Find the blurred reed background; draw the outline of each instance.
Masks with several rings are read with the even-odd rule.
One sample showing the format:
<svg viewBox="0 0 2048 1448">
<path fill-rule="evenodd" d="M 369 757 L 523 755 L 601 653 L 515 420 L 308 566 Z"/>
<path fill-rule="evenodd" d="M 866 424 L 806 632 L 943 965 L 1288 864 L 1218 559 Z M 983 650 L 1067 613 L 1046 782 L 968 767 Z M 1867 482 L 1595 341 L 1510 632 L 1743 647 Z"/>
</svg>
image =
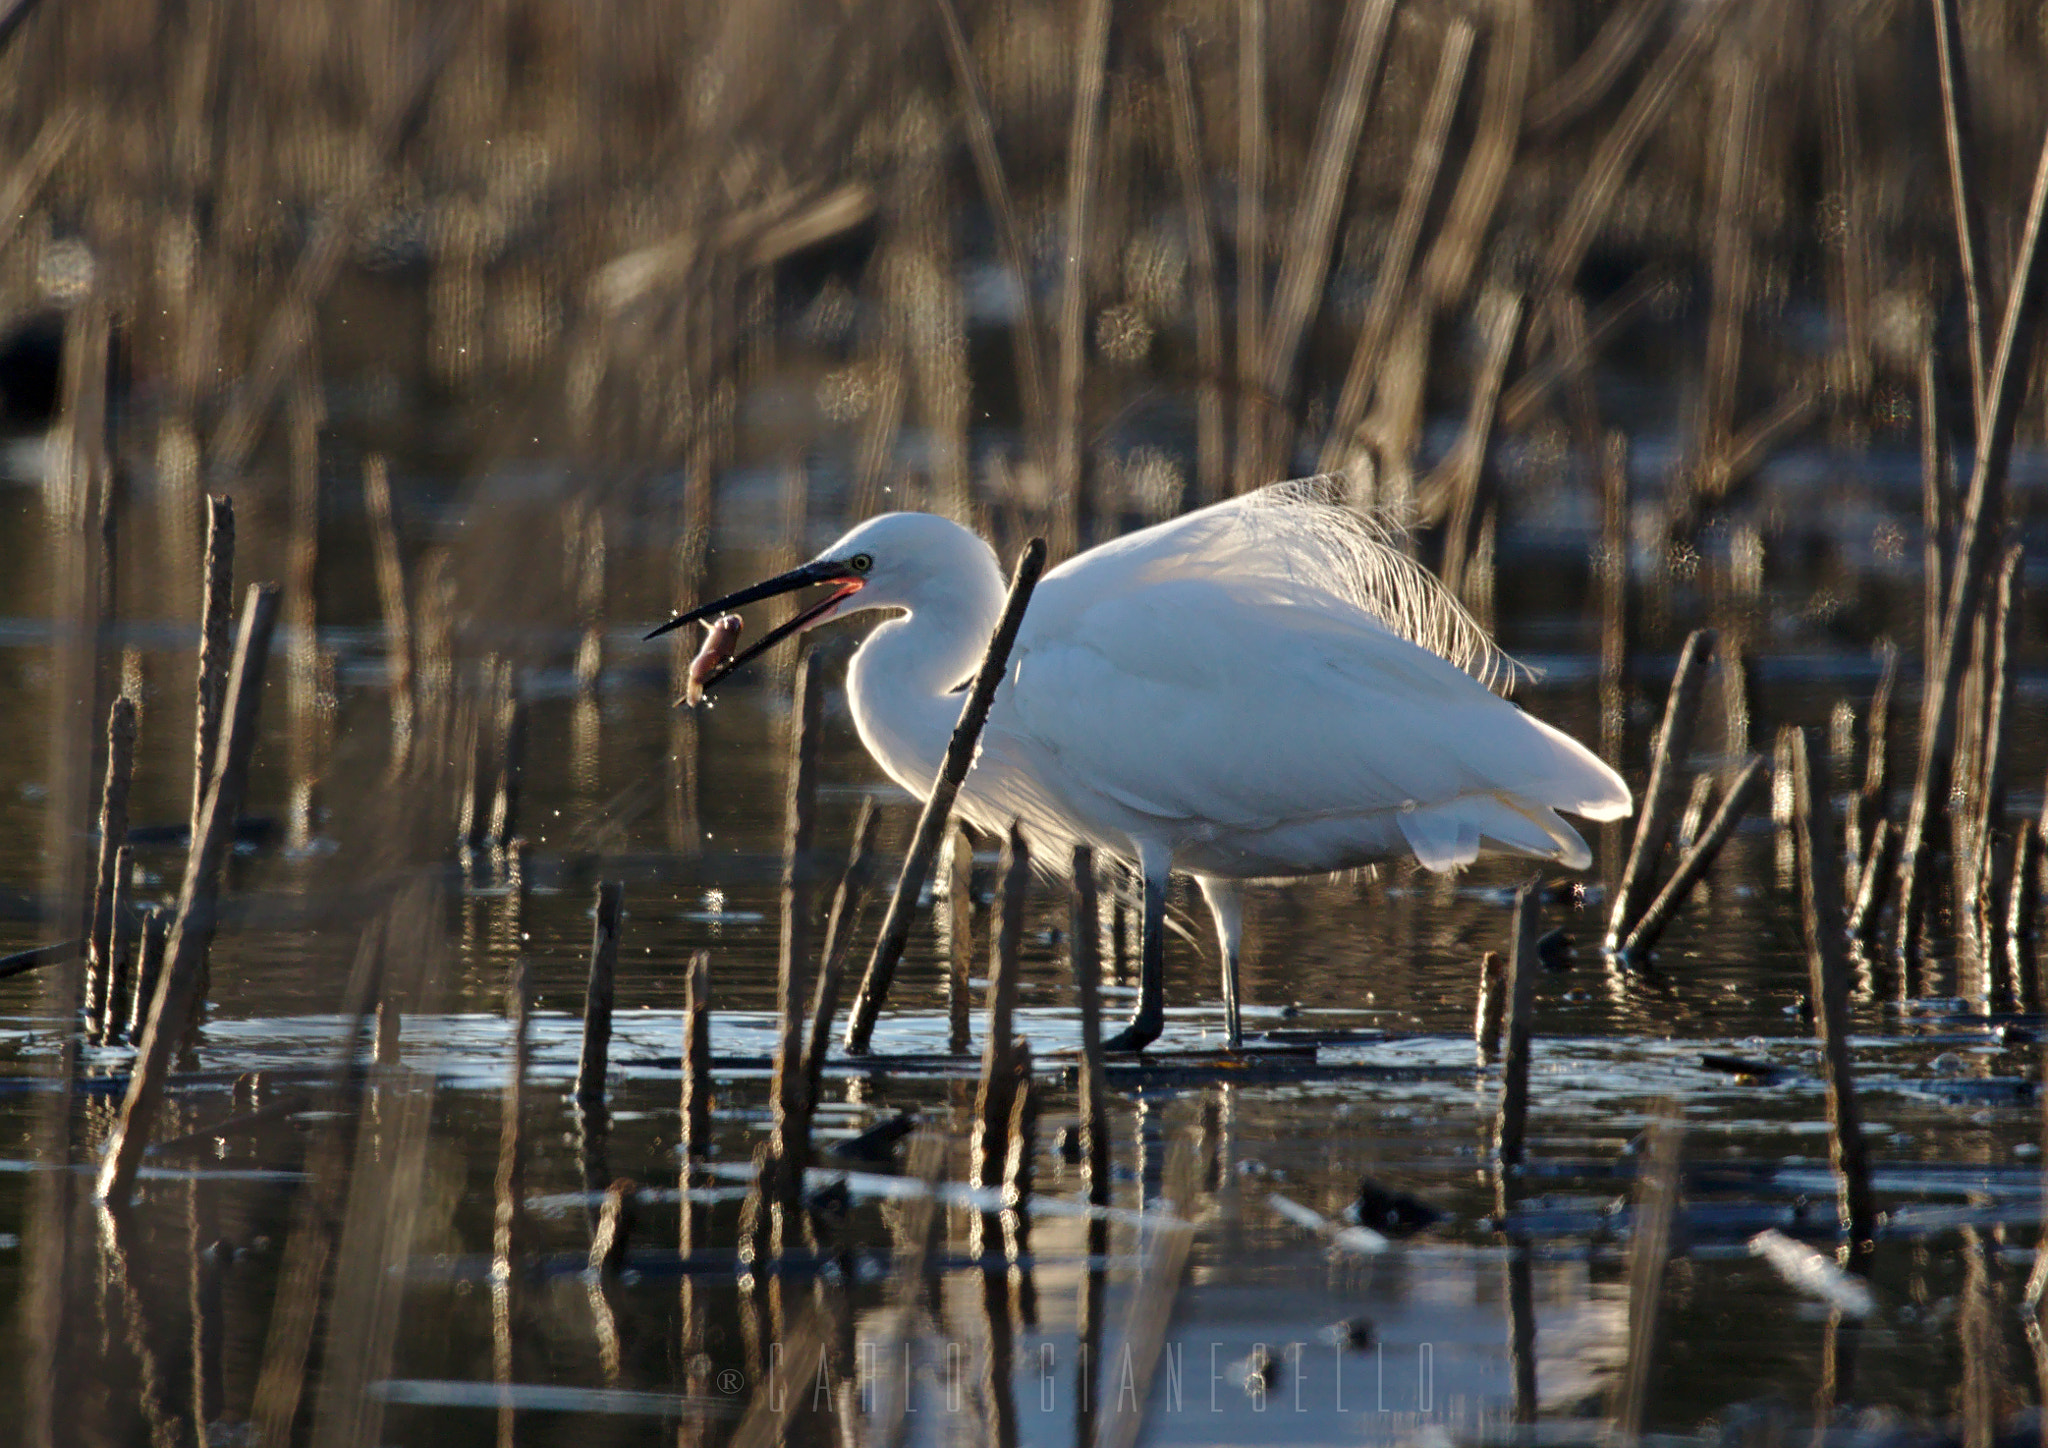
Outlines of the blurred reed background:
<svg viewBox="0 0 2048 1448">
<path fill-rule="evenodd" d="M 0 782 L 35 785 L 42 837 L 7 860 L 41 885 L 26 912 L 53 944 L 89 935 L 109 705 L 144 698 L 144 766 L 193 757 L 185 666 L 200 618 L 209 493 L 233 495 L 237 577 L 282 584 L 271 709 L 286 715 L 282 794 L 296 880 L 327 917 L 379 921 L 365 955 L 415 1011 L 447 999 L 449 843 L 498 852 L 518 891 L 521 771 L 588 768 L 588 742 L 542 758 L 527 749 L 521 703 L 551 670 L 586 700 L 571 728 L 596 731 L 598 683 L 615 669 L 659 670 L 614 640 L 761 558 L 795 562 L 849 521 L 888 507 L 929 507 L 982 527 L 1006 559 L 1038 532 L 1057 558 L 1145 522 L 1288 475 L 1341 471 L 1354 498 L 1409 521 L 1415 547 L 1488 620 L 1514 613 L 1496 560 L 1535 559 L 1514 584 L 1581 625 L 1553 647 L 1599 654 L 1604 752 L 1634 757 L 1647 698 L 1629 660 L 1704 621 L 1720 630 L 1731 762 L 1749 750 L 1742 659 L 1756 648 L 1894 640 L 1910 666 L 1940 644 L 1978 439 L 1997 433 L 2000 325 L 2035 264 L 2024 226 L 2048 114 L 2048 10 L 1987 0 L 1626 0 L 1065 2 L 850 0 L 238 4 L 15 0 L 0 13 L 0 377 L 23 498 L 0 519 L 6 611 L 50 623 L 48 665 L 11 682 Z M 90 1176 L 43 1171 L 21 1193 L 21 1442 L 177 1440 L 188 1415 L 116 1393 L 80 1426 L 59 1407 L 92 1387 L 105 1318 L 86 1305 L 97 1251 Z M 1957 646 L 1990 661 L 2003 548 L 2033 523 L 2044 417 L 2021 304 L 2005 424 L 2016 486 L 1992 490 Z M 25 1155 L 47 1164 L 92 1160 L 112 1114 L 77 1094 L 76 1019 L 90 974 L 76 962 L 41 971 L 41 1014 L 62 1041 Z M 252 1441 L 281 1442 L 310 1417 L 322 1443 L 375 1441 L 336 1355 L 331 1401 L 266 1376 Z M 674 717 L 641 804 L 675 852 L 698 848 L 697 722 Z M 2005 817 L 1986 685 L 1959 706 L 1957 778 L 1983 785 L 1962 900 Z M 303 1210 L 333 1225 L 407 1170 L 402 1152 Z M 336 672 L 354 666 L 385 691 L 390 719 L 342 712 Z M 173 818 L 188 809 L 182 762 L 137 787 Z M 619 827 L 593 796 L 574 845 L 601 854 Z M 319 1299 L 319 1263 L 277 1294 L 301 1314 Z M 2015 650 L 2032 646 L 2031 608 L 2007 591 Z M 390 1324 L 341 1285 L 336 1320 Z M 341 960 L 306 994 L 343 1000 Z"/>
</svg>

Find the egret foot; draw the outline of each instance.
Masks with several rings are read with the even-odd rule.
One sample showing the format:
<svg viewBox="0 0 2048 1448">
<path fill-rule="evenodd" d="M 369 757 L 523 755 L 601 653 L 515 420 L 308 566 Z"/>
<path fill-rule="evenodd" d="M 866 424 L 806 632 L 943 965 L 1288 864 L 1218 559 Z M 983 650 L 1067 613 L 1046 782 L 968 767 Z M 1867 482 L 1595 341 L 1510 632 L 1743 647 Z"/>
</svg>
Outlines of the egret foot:
<svg viewBox="0 0 2048 1448">
<path fill-rule="evenodd" d="M 1148 1020 L 1141 1016 L 1132 1020 L 1125 1028 L 1102 1042 L 1103 1053 L 1138 1053 L 1158 1039 L 1161 1033 L 1162 1023 L 1156 1019 Z"/>
</svg>

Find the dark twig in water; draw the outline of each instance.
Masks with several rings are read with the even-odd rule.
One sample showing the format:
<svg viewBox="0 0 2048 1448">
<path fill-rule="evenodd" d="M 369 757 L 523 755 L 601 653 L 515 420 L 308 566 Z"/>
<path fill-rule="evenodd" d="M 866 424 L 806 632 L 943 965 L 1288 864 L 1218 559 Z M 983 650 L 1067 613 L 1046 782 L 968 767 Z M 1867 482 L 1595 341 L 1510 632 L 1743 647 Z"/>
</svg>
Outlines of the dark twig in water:
<svg viewBox="0 0 2048 1448">
<path fill-rule="evenodd" d="M 115 1008 L 110 995 L 119 853 L 126 848 L 129 796 L 136 738 L 136 710 L 134 700 L 124 695 L 112 701 L 107 724 L 107 762 L 98 820 L 97 854 L 86 975 L 85 1026 L 96 1037 L 113 1025 Z"/>
<path fill-rule="evenodd" d="M 972 881 L 973 849 L 966 827 L 955 825 L 950 835 L 948 849 L 948 900 L 947 911 L 949 956 L 948 991 L 949 1021 L 949 1051 L 964 1055 L 971 1047 L 971 969 L 974 950 Z"/>
<path fill-rule="evenodd" d="M 815 833 L 823 691 L 818 654 L 808 653 L 799 664 L 791 710 L 792 736 L 785 802 L 784 855 L 777 993 L 779 1028 L 772 1089 L 773 1143 L 779 1189 L 773 1247 L 778 1255 L 793 1244 L 783 1234 L 794 1229 L 802 1207 L 802 1177 L 810 1162 L 810 1111 L 805 1089 L 804 992 L 812 962 L 813 882 L 812 846 Z"/>
<path fill-rule="evenodd" d="M 1634 842 L 1618 888 L 1607 937 L 1607 949 L 1619 949 L 1637 923 L 1654 890 L 1654 879 L 1678 810 L 1681 774 L 1690 751 L 1714 636 L 1711 630 L 1695 630 L 1688 638 L 1679 658 L 1653 753 L 1650 778 L 1642 796 Z"/>
<path fill-rule="evenodd" d="M 1843 1224 L 1858 1258 L 1868 1249 L 1875 1227 L 1867 1153 L 1849 1056 L 1848 1001 L 1850 974 L 1839 890 L 1841 867 L 1826 783 L 1811 760 L 1804 732 L 1789 725 L 1782 735 L 1791 761 L 1798 861 L 1804 922 L 1811 971 L 1810 993 L 1815 1005 L 1815 1025 L 1825 1061 L 1833 1165 L 1838 1179 Z"/>
<path fill-rule="evenodd" d="M 218 763 L 188 862 L 166 960 L 165 975 L 138 1053 L 129 1089 L 106 1150 L 98 1182 L 98 1196 L 109 1201 L 126 1201 L 145 1149 L 173 1054 L 204 1004 L 204 961 L 216 917 L 215 899 L 246 780 L 248 758 L 254 746 L 262 678 L 280 598 L 275 585 L 251 586 L 243 613 L 225 705 Z"/>
<path fill-rule="evenodd" d="M 1007 1155 L 1006 1143 L 1017 1079 L 1017 1045 L 1012 1032 L 1019 971 L 1018 962 L 1030 868 L 1030 854 L 1020 830 L 1013 824 L 1004 850 L 996 918 L 993 925 L 983 1062 L 970 1144 L 971 1170 L 975 1183 L 986 1188 L 1000 1185 Z M 978 1230 L 971 1250 L 978 1255 L 986 1249 Z"/>
<path fill-rule="evenodd" d="M 84 952 L 87 943 L 83 938 L 28 949 L 0 957 L 0 981 L 49 965 L 63 963 L 77 958 Z"/>
<path fill-rule="evenodd" d="M 99 1012 L 94 1027 L 96 1036 L 103 1040 L 119 1040 L 124 1034 L 128 1018 L 127 1010 L 132 998 L 131 971 L 133 957 L 128 926 L 133 910 L 134 856 L 132 847 L 124 844 L 117 850 L 107 938 L 107 966 L 98 998 Z"/>
<path fill-rule="evenodd" d="M 615 981 L 622 911 L 623 885 L 616 881 L 601 881 L 597 888 L 593 932 L 584 1011 L 582 1042 L 574 1095 L 577 1104 L 586 1111 L 601 1111 L 605 1104 L 607 1067 L 615 996 Z"/>
<path fill-rule="evenodd" d="M 1646 908 L 1622 946 L 1622 955 L 1638 959 L 1647 955 L 1700 880 L 1712 866 L 1714 859 L 1761 793 L 1766 779 L 1762 757 L 1752 755 L 1727 791 L 1711 822 L 1683 857 L 1654 901 Z"/>
<path fill-rule="evenodd" d="M 1100 917 L 1092 848 L 1077 845 L 1072 856 L 1072 895 L 1069 942 L 1080 1016 L 1081 1038 L 1081 1073 L 1077 1091 L 1082 1165 L 1088 1202 L 1103 1206 L 1110 1198 L 1110 1145 L 1103 1081 L 1100 976 Z"/>
<path fill-rule="evenodd" d="M 1006 601 L 955 728 L 937 779 L 925 806 L 854 1004 L 844 1040 L 848 1052 L 865 1053 L 910 931 L 917 904 L 957 793 L 975 754 L 983 724 L 1006 669 L 1010 652 L 1047 555 L 1044 540 L 1033 538 L 1019 557 Z"/>
<path fill-rule="evenodd" d="M 873 884 L 875 844 L 880 818 L 872 797 L 865 797 L 856 819 L 848 862 L 834 896 L 821 955 L 821 965 L 814 994 L 803 1071 L 806 1111 L 816 1112 L 846 965 L 857 928 Z"/>
<path fill-rule="evenodd" d="M 201 610 L 201 638 L 198 658 L 194 780 L 188 840 L 198 841 L 201 812 L 212 781 L 233 639 L 234 617 L 233 579 L 235 550 L 235 522 L 232 498 L 223 494 L 207 498 L 208 518 Z"/>
<path fill-rule="evenodd" d="M 1539 882 L 1532 880 L 1518 889 L 1513 920 L 1513 946 L 1508 972 L 1502 1085 L 1494 1135 L 1496 1157 L 1503 1167 L 1517 1167 L 1523 1162 L 1535 986 L 1540 970 L 1536 948 Z"/>
<path fill-rule="evenodd" d="M 1480 975 L 1474 1022 L 1475 1041 L 1482 1064 L 1497 1059 L 1500 1053 L 1502 1032 L 1507 1005 L 1506 970 L 1501 955 L 1495 951 L 1485 951 L 1480 962 Z"/>
</svg>

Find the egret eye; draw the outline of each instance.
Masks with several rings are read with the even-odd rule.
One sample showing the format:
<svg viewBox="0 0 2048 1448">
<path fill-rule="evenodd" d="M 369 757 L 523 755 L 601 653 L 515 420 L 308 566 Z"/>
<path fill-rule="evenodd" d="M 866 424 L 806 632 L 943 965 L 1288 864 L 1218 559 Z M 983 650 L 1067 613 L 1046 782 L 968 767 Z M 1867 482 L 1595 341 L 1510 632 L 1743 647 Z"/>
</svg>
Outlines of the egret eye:
<svg viewBox="0 0 2048 1448">
<path fill-rule="evenodd" d="M 872 556 L 867 553 L 861 553 L 853 556 L 849 561 L 848 566 L 856 573 L 865 574 L 871 569 L 873 562 Z"/>
</svg>

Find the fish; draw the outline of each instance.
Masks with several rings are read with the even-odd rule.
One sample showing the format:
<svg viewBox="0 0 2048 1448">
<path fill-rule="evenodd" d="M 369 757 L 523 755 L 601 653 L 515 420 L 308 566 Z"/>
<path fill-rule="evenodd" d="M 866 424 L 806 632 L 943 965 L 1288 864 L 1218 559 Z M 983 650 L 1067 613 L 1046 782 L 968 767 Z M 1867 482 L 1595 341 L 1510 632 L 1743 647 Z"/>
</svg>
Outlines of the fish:
<svg viewBox="0 0 2048 1448">
<path fill-rule="evenodd" d="M 736 654 L 743 627 L 743 620 L 737 614 L 728 614 L 706 625 L 706 634 L 699 651 L 690 664 L 687 675 L 684 703 L 694 707 L 705 698 L 705 686 Z"/>
</svg>

